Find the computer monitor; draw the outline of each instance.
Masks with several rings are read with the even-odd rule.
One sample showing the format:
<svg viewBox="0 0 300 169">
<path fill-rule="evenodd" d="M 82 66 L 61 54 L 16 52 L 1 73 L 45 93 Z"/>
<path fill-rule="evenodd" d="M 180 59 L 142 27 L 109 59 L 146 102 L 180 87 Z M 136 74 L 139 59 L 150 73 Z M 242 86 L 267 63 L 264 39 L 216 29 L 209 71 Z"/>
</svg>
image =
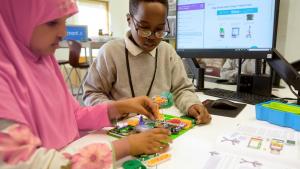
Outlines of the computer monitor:
<svg viewBox="0 0 300 169">
<path fill-rule="evenodd" d="M 177 13 L 176 17 L 177 21 L 176 46 L 177 53 L 182 57 L 195 58 L 195 57 L 208 58 L 246 58 L 251 59 L 265 58 L 272 53 L 272 49 L 275 47 L 276 39 L 277 24 L 279 0 L 177 0 Z"/>
<path fill-rule="evenodd" d="M 67 36 L 63 39 L 66 40 L 72 40 L 83 41 L 87 41 L 88 39 L 88 30 L 87 25 L 68 25 L 66 26 Z"/>
</svg>

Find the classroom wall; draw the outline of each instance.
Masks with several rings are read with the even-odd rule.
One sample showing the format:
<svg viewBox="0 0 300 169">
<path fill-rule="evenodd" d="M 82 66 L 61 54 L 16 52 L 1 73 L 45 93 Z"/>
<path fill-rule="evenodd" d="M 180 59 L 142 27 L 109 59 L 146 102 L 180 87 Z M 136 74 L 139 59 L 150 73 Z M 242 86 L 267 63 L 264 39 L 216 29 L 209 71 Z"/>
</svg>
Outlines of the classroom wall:
<svg viewBox="0 0 300 169">
<path fill-rule="evenodd" d="M 278 50 L 282 53 L 289 62 L 292 62 L 300 59 L 300 6 L 300 1 L 298 0 L 281 0 L 279 19 L 278 31 L 277 46 Z"/>
<path fill-rule="evenodd" d="M 126 14 L 128 13 L 129 9 L 129 0 L 109 0 L 109 8 L 110 14 L 109 19 L 110 17 L 110 31 L 112 32 L 114 37 L 123 37 L 125 34 L 127 30 L 129 30 L 126 18 Z"/>
<path fill-rule="evenodd" d="M 279 15 L 278 22 L 277 39 L 276 48 L 280 53 L 284 54 L 285 52 L 285 46 L 286 42 L 287 32 L 288 15 L 289 2 L 288 0 L 284 0 L 284 2 L 280 3 L 280 7 L 279 9 L 280 13 Z"/>
</svg>

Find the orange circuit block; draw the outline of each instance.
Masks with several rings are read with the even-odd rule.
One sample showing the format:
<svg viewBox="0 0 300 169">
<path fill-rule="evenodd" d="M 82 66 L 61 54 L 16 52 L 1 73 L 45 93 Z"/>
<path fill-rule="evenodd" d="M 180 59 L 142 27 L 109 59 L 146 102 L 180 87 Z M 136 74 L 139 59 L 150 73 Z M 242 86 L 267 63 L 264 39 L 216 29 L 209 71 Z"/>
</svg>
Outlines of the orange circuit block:
<svg viewBox="0 0 300 169">
<path fill-rule="evenodd" d="M 190 120 L 178 118 L 174 118 L 170 120 L 167 121 L 174 124 L 178 124 L 178 125 L 183 123 L 184 125 L 184 129 L 188 129 L 192 127 L 192 121 Z"/>
<path fill-rule="evenodd" d="M 160 112 L 158 112 L 158 119 L 156 119 L 161 121 L 164 120 L 164 115 Z"/>
<path fill-rule="evenodd" d="M 139 123 L 139 119 L 135 118 L 128 120 L 127 124 L 131 126 L 137 126 Z"/>
<path fill-rule="evenodd" d="M 171 154 L 165 153 L 167 154 L 162 154 L 147 161 L 146 160 L 146 164 L 148 167 L 152 167 L 166 161 L 171 158 Z"/>
</svg>

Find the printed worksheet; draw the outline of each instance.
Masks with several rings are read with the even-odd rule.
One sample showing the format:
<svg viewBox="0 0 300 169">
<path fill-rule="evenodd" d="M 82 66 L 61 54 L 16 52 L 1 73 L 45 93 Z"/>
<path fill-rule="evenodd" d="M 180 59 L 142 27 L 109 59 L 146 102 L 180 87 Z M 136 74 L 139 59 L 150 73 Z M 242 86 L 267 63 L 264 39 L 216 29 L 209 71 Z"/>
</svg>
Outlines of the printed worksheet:
<svg viewBox="0 0 300 169">
<path fill-rule="evenodd" d="M 209 152 L 207 161 L 202 168 L 205 169 L 225 169 L 229 168 L 238 169 L 286 169 L 299 168 L 300 164 L 300 159 L 299 132 L 292 129 L 277 126 L 264 122 L 257 121 L 249 124 L 238 125 L 236 130 L 223 135 L 218 138 L 215 149 Z"/>
</svg>

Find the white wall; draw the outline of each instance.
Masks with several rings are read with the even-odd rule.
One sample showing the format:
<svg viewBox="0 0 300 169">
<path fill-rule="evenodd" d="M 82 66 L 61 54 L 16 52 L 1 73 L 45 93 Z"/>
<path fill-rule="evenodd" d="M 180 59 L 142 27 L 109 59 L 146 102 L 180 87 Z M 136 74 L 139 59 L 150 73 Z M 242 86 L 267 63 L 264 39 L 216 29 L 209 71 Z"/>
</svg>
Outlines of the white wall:
<svg viewBox="0 0 300 169">
<path fill-rule="evenodd" d="M 288 15 L 289 1 L 287 0 L 283 0 L 280 4 L 279 12 L 280 11 L 278 22 L 277 39 L 276 47 L 279 52 L 283 54 L 285 53 L 285 47 L 287 35 L 287 29 Z"/>
<path fill-rule="evenodd" d="M 300 6 L 300 1 L 298 0 L 281 0 L 279 15 L 278 31 L 277 46 L 278 50 L 282 53 L 289 62 L 292 62 L 300 59 Z"/>
<path fill-rule="evenodd" d="M 300 59 L 300 5 L 300 1 L 298 0 L 281 0 L 280 4 L 279 15 L 278 29 L 277 38 L 277 48 L 289 62 L 292 62 Z"/>
<path fill-rule="evenodd" d="M 126 19 L 126 14 L 128 13 L 129 9 L 129 0 L 109 0 L 110 21 L 110 30 L 113 34 L 114 37 L 122 37 L 124 36 L 126 31 L 129 30 L 128 25 Z"/>
</svg>

